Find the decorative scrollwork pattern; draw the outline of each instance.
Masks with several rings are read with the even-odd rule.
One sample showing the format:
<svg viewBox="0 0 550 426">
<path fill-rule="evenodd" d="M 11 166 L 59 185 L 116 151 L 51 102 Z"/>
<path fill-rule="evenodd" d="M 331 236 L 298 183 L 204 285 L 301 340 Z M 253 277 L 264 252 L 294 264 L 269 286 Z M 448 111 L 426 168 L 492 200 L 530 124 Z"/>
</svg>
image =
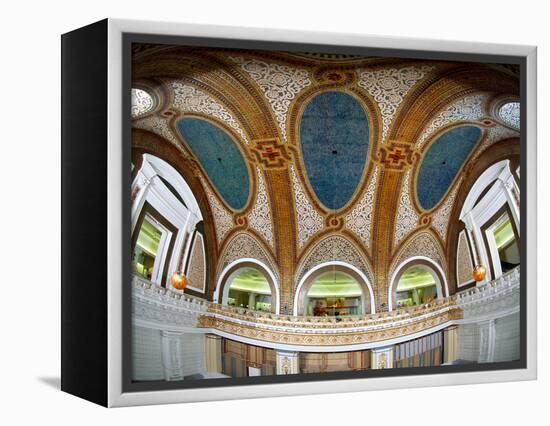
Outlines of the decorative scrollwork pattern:
<svg viewBox="0 0 550 426">
<path fill-rule="evenodd" d="M 256 202 L 254 207 L 248 217 L 248 222 L 251 228 L 255 230 L 268 242 L 271 247 L 274 247 L 273 232 L 271 214 L 267 194 L 261 169 L 257 167 L 258 186 Z"/>
<path fill-rule="evenodd" d="M 132 124 L 133 127 L 150 131 L 160 136 L 168 141 L 178 149 L 182 154 L 186 155 L 185 152 L 181 146 L 181 144 L 176 137 L 169 126 L 166 120 L 155 115 L 153 115 L 140 119 L 135 120 Z"/>
<path fill-rule="evenodd" d="M 275 276 L 279 275 L 272 260 L 268 253 L 264 250 L 259 242 L 252 236 L 246 233 L 242 232 L 231 238 L 226 247 L 220 259 L 220 271 L 228 265 L 238 259 L 249 258 L 258 260 L 270 267 Z"/>
<path fill-rule="evenodd" d="M 414 229 L 415 229 L 418 223 L 419 217 L 412 203 L 410 195 L 410 188 L 411 172 L 409 168 L 404 175 L 404 181 L 401 192 L 396 220 L 394 235 L 394 248 Z"/>
<path fill-rule="evenodd" d="M 422 231 L 414 236 L 401 250 L 392 263 L 389 276 L 391 276 L 397 267 L 399 265 L 409 258 L 416 256 L 423 256 L 431 259 L 445 269 L 444 259 L 444 255 L 440 245 L 435 237 L 430 232 Z"/>
<path fill-rule="evenodd" d="M 515 137 L 519 137 L 519 133 L 515 130 L 506 127 L 499 124 L 496 124 L 494 127 L 490 128 L 486 137 L 481 143 L 475 153 L 474 159 L 478 157 L 481 153 L 491 146 L 499 141 L 509 138 Z"/>
<path fill-rule="evenodd" d="M 155 103 L 153 98 L 147 91 L 137 88 L 131 88 L 131 117 L 135 119 L 153 110 Z"/>
<path fill-rule="evenodd" d="M 336 260 L 344 262 L 354 266 L 366 274 L 372 284 L 372 274 L 370 266 L 366 260 L 352 243 L 342 236 L 336 235 L 326 237 L 322 240 L 313 248 L 299 267 L 295 283 L 298 284 L 305 273 L 314 267 L 319 264 Z"/>
<path fill-rule="evenodd" d="M 281 132 L 283 140 L 287 142 L 286 122 L 288 110 L 291 102 L 296 96 L 301 91 L 312 84 L 307 70 L 294 68 L 284 65 L 269 63 L 257 60 L 247 59 L 240 57 L 230 57 L 234 62 L 240 65 L 243 70 L 259 85 L 274 113 Z"/>
<path fill-rule="evenodd" d="M 484 94 L 477 94 L 473 95 L 467 96 L 457 101 L 438 114 L 431 123 L 425 130 L 416 144 L 417 148 L 421 148 L 426 140 L 439 128 L 457 121 L 473 121 L 480 120 L 483 116 L 483 104 L 488 95 Z"/>
<path fill-rule="evenodd" d="M 467 284 L 473 281 L 472 272 L 474 267 L 472 258 L 467 240 L 466 230 L 462 230 L 459 236 L 457 250 L 457 285 L 459 286 Z"/>
<path fill-rule="evenodd" d="M 203 293 L 204 293 L 206 286 L 206 260 L 204 254 L 204 246 L 202 234 L 197 233 L 194 241 L 187 274 L 189 278 L 189 286 Z"/>
<path fill-rule="evenodd" d="M 293 166 L 290 167 L 294 193 L 297 219 L 298 233 L 298 246 L 299 248 L 303 247 L 307 240 L 318 231 L 322 230 L 324 225 L 322 216 L 317 212 L 308 200 L 306 195 L 302 189 Z"/>
<path fill-rule="evenodd" d="M 444 202 L 436 211 L 432 216 L 432 226 L 438 233 L 443 241 L 446 241 L 447 230 L 450 214 L 459 188 L 462 180 L 461 178 L 455 185 L 454 189 L 450 192 Z"/>
<path fill-rule="evenodd" d="M 373 171 L 371 178 L 366 191 L 364 195 L 358 204 L 354 208 L 345 218 L 346 227 L 358 235 L 366 247 L 370 249 L 374 205 L 377 180 L 379 171 L 378 166 L 376 166 Z"/>
<path fill-rule="evenodd" d="M 231 229 L 233 225 L 232 218 L 231 214 L 225 209 L 215 196 L 210 189 L 208 185 L 202 176 L 199 177 L 202 183 L 213 214 L 218 244 L 222 245 L 221 244 L 226 235 Z"/>
<path fill-rule="evenodd" d="M 500 107 L 498 113 L 500 117 L 505 123 L 514 128 L 519 129 L 520 127 L 520 102 L 508 102 Z"/>
<path fill-rule="evenodd" d="M 429 66 L 416 67 L 415 66 L 400 68 L 392 68 L 377 70 L 359 70 L 359 76 L 358 85 L 367 91 L 376 101 L 381 112 L 383 128 L 382 131 L 382 144 L 386 139 L 394 116 L 405 96 L 415 84 L 435 67 Z"/>
<path fill-rule="evenodd" d="M 222 121 L 232 128 L 236 133 L 240 135 L 244 142 L 249 146 L 249 141 L 244 132 L 238 123 L 227 109 L 207 94 L 189 85 L 177 81 L 169 82 L 174 94 L 174 99 L 173 103 L 174 107 L 182 112 L 188 112 L 201 113 L 218 119 Z"/>
</svg>

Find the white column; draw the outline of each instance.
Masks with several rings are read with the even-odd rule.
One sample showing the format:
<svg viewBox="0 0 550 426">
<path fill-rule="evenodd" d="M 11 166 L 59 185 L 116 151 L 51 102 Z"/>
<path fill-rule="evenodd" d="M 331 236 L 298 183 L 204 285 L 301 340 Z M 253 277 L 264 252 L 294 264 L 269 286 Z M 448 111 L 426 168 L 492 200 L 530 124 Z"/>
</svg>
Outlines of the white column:
<svg viewBox="0 0 550 426">
<path fill-rule="evenodd" d="M 380 347 L 382 348 L 371 349 L 371 369 L 388 369 L 394 367 L 394 346 Z"/>
<path fill-rule="evenodd" d="M 255 310 L 256 294 L 254 293 L 249 293 L 248 308 L 250 310 Z"/>
<path fill-rule="evenodd" d="M 166 381 L 183 380 L 182 355 L 181 342 L 182 333 L 177 332 L 161 331 L 161 349 L 162 359 Z"/>
<path fill-rule="evenodd" d="M 206 356 L 206 368 L 208 373 L 222 373 L 222 337 L 212 334 L 205 334 Z"/>
<path fill-rule="evenodd" d="M 149 189 L 152 184 L 153 180 L 156 175 L 148 177 L 140 171 L 137 175 L 132 185 L 131 192 L 131 196 L 132 198 L 131 203 L 132 233 L 139 217 L 139 213 L 141 210 L 145 201 L 147 193 Z"/>
<path fill-rule="evenodd" d="M 502 185 L 504 191 L 513 216 L 517 231 L 520 232 L 520 193 L 515 180 L 512 174 L 508 170 L 508 173 L 504 176 L 499 177 L 499 181 Z"/>
<path fill-rule="evenodd" d="M 276 367 L 277 375 L 299 374 L 299 352 L 276 351 Z"/>
<path fill-rule="evenodd" d="M 484 280 L 477 283 L 477 287 L 478 286 L 488 283 L 491 279 L 490 266 L 488 255 L 485 247 L 483 237 L 480 228 L 476 223 L 471 212 L 469 212 L 463 219 L 466 228 L 471 236 L 472 236 L 475 243 L 475 248 L 476 252 L 475 254 L 474 263 L 477 264 L 481 262 L 483 266 L 485 266 L 487 272 Z"/>
<path fill-rule="evenodd" d="M 479 351 L 479 355 L 478 362 L 481 363 L 493 362 L 494 358 L 496 336 L 495 329 L 495 323 L 494 318 L 486 321 L 479 323 L 479 334 L 480 338 Z"/>
<path fill-rule="evenodd" d="M 454 325 L 444 329 L 444 364 L 453 364 L 458 358 L 459 349 L 458 330 L 458 326 Z"/>
</svg>

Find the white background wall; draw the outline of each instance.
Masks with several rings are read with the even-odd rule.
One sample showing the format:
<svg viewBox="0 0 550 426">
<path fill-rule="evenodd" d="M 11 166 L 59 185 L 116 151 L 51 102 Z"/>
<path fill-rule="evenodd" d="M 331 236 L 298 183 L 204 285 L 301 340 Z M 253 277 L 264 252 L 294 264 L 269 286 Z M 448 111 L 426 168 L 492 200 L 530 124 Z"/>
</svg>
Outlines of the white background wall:
<svg viewBox="0 0 550 426">
<path fill-rule="evenodd" d="M 0 247 L 3 268 L 0 322 L 2 330 L 0 387 L 1 397 L 0 422 L 4 424 L 45 423 L 91 425 L 146 425 L 167 423 L 243 425 L 255 421 L 268 425 L 283 424 L 341 424 L 343 414 L 357 413 L 357 419 L 369 424 L 391 425 L 397 419 L 410 425 L 440 425 L 489 424 L 494 425 L 543 424 L 547 415 L 547 393 L 549 389 L 548 349 L 550 309 L 539 309 L 539 381 L 533 382 L 452 387 L 226 402 L 106 410 L 58 391 L 60 350 L 60 248 L 60 141 L 60 34 L 108 16 L 112 17 L 366 33 L 372 34 L 535 44 L 539 44 L 539 158 L 549 158 L 550 148 L 548 89 L 550 34 L 544 2 L 535 0 L 495 1 L 464 0 L 457 2 L 392 0 L 388 1 L 302 1 L 251 2 L 245 10 L 246 1 L 139 0 L 47 1 L 3 1 L 1 8 L 2 23 L 0 27 L 2 43 L 0 107 L 2 111 L 2 243 Z M 541 269 L 549 254 L 544 237 L 550 237 L 546 220 L 539 225 Z M 548 217 L 549 197 L 539 196 L 540 217 Z M 550 172 L 548 167 L 540 173 L 540 188 L 550 187 Z M 539 300 L 548 300 L 547 284 L 540 279 Z M 468 405 L 467 409 L 455 407 L 460 403 Z M 416 413 L 407 419 L 407 413 Z"/>
</svg>

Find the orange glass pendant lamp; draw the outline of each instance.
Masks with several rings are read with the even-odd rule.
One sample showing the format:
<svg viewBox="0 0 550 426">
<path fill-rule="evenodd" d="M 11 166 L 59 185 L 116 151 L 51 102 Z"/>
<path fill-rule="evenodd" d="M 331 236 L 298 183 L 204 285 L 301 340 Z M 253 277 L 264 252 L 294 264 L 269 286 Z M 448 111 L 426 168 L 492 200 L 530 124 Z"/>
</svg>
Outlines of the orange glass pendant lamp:
<svg viewBox="0 0 550 426">
<path fill-rule="evenodd" d="M 486 268 L 482 265 L 477 265 L 474 269 L 472 275 L 475 281 L 479 282 L 480 281 L 484 280 L 486 276 Z"/>
<path fill-rule="evenodd" d="M 182 273 L 177 272 L 172 275 L 171 279 L 171 283 L 174 288 L 178 290 L 182 290 L 186 288 L 188 280 L 186 276 Z"/>
</svg>

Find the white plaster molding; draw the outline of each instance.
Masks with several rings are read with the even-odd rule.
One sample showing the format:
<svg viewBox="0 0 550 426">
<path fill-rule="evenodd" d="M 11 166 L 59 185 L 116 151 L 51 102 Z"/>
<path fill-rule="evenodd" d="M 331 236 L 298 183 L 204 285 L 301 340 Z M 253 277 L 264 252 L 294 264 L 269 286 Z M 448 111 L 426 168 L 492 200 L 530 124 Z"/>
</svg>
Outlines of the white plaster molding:
<svg viewBox="0 0 550 426">
<path fill-rule="evenodd" d="M 376 313 L 374 294 L 372 286 L 367 276 L 358 268 L 348 263 L 340 261 L 329 261 L 317 265 L 312 268 L 306 273 L 303 275 L 295 291 L 295 294 L 293 306 L 293 315 L 298 315 L 298 308 L 299 296 L 302 287 L 308 278 L 317 271 L 321 269 L 333 266 L 338 266 L 352 271 L 359 275 L 363 282 L 359 284 L 367 287 L 370 298 L 370 304 L 371 314 Z"/>
<path fill-rule="evenodd" d="M 227 300 L 230 286 L 225 285 L 224 292 L 220 297 L 220 290 L 223 283 L 226 279 L 226 276 L 230 269 L 244 263 L 252 263 L 256 265 L 264 272 L 269 275 L 274 285 L 275 291 L 275 300 L 273 301 L 275 304 L 275 313 L 279 315 L 280 309 L 280 301 L 279 284 L 277 278 L 268 265 L 258 259 L 250 258 L 241 258 L 232 262 L 225 267 L 220 274 L 218 279 L 213 299 L 216 302 L 223 304 L 227 304 Z M 230 281 L 239 271 L 237 270 L 227 277 L 227 281 Z"/>
<path fill-rule="evenodd" d="M 450 296 L 449 295 L 448 285 L 445 273 L 441 266 L 432 259 L 425 256 L 414 256 L 406 259 L 399 264 L 395 269 L 390 280 L 390 285 L 388 288 L 388 310 L 393 311 L 393 289 L 397 287 L 398 283 L 396 279 L 401 270 L 410 266 L 420 267 L 431 274 L 436 282 L 437 293 L 439 299 Z M 427 262 L 443 276 L 443 284 L 437 274 L 427 266 L 423 264 L 414 263 L 414 262 L 420 260 Z"/>
</svg>

